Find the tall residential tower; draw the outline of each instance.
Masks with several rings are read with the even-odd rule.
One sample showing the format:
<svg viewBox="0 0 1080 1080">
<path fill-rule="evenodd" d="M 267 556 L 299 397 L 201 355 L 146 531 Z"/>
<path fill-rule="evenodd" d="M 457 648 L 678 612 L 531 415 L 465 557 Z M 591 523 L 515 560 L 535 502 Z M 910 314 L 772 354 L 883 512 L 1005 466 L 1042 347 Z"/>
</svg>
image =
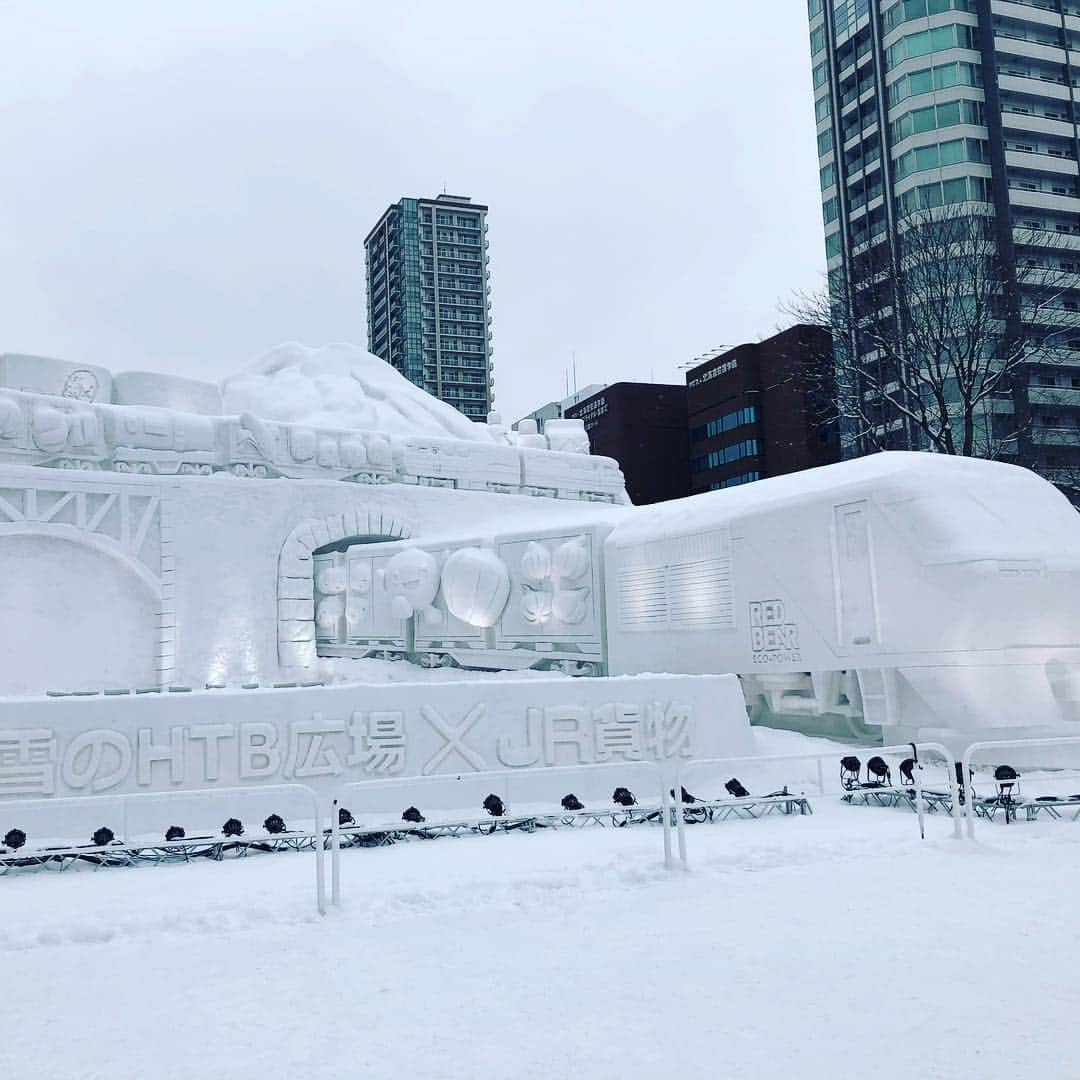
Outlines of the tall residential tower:
<svg viewBox="0 0 1080 1080">
<path fill-rule="evenodd" d="M 365 240 L 369 351 L 390 363 L 414 383 L 474 419 L 484 420 L 492 402 L 491 328 L 486 215 L 488 207 L 472 202 L 469 197 L 443 194 L 431 199 L 404 198 L 387 209 Z"/>
<path fill-rule="evenodd" d="M 1054 363 L 1031 362 L 1011 379 L 1010 392 L 991 404 L 1002 412 L 1012 411 L 1018 436 L 1012 457 L 1068 487 L 1067 476 L 1080 476 L 1080 331 L 1063 329 L 1076 324 L 1080 301 L 1080 193 L 1078 182 L 1080 87 L 1080 0 L 809 0 L 810 33 L 827 259 L 835 299 L 837 282 L 856 296 L 887 263 L 903 266 L 904 251 L 896 246 L 912 214 L 950 207 L 983 218 L 1008 275 L 1001 319 L 1014 318 L 1021 334 L 1056 335 Z M 1033 318 L 1023 272 L 1044 267 L 1055 275 L 1055 297 Z M 913 445 L 898 423 L 892 445 Z M 853 334 L 849 345 L 863 360 L 863 347 Z"/>
</svg>

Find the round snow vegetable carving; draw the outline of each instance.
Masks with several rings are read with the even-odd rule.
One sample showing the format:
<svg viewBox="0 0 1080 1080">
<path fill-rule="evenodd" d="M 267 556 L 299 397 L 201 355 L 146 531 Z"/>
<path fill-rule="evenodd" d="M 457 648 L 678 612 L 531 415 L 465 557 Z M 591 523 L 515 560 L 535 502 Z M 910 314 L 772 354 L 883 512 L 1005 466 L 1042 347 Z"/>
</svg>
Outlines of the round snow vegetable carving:
<svg viewBox="0 0 1080 1080">
<path fill-rule="evenodd" d="M 47 406 L 42 406 L 34 410 L 32 421 L 32 428 L 34 440 L 38 447 L 44 450 L 58 450 L 66 444 L 68 436 L 68 421 L 66 416 L 57 409 Z"/>
<path fill-rule="evenodd" d="M 551 556 L 547 547 L 533 540 L 526 547 L 521 559 L 521 566 L 522 572 L 527 579 L 536 583 L 543 582 L 551 573 Z"/>
<path fill-rule="evenodd" d="M 562 543 L 556 551 L 554 563 L 556 575 L 562 579 L 575 580 L 584 576 L 589 568 L 589 553 L 584 543 L 579 538 Z"/>
<path fill-rule="evenodd" d="M 542 625 L 550 621 L 553 608 L 552 595 L 549 591 L 535 590 L 525 587 L 522 591 L 521 604 L 522 613 L 526 621 L 532 624 Z"/>
<path fill-rule="evenodd" d="M 464 548 L 453 553 L 447 560 L 443 570 L 442 583 L 444 597 L 448 610 L 458 619 L 474 627 L 490 627 L 495 625 L 504 610 L 509 596 L 510 580 L 506 564 L 492 551 L 479 548 Z"/>
</svg>

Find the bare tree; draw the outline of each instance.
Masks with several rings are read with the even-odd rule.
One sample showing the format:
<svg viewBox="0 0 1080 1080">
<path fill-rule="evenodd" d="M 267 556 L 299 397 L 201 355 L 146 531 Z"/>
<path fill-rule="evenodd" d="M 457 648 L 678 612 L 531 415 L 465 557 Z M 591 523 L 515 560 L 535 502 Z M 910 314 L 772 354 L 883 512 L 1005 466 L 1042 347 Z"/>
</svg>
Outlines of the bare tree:
<svg viewBox="0 0 1080 1080">
<path fill-rule="evenodd" d="M 818 358 L 808 378 L 830 384 L 830 413 L 821 419 L 839 423 L 844 439 L 862 451 L 903 446 L 971 456 L 1016 458 L 1031 421 L 1025 391 L 1033 366 L 1059 364 L 1080 334 L 1080 313 L 1068 290 L 1077 284 L 1072 252 L 1055 243 L 1055 234 L 1038 230 L 1014 230 L 1014 244 L 1002 251 L 991 213 L 973 213 L 970 206 L 947 206 L 909 213 L 898 222 L 896 242 L 873 245 L 854 257 L 850 269 L 831 272 L 828 288 L 819 294 L 801 294 L 784 309 L 799 320 L 830 329 L 833 344 L 831 356 Z"/>
</svg>

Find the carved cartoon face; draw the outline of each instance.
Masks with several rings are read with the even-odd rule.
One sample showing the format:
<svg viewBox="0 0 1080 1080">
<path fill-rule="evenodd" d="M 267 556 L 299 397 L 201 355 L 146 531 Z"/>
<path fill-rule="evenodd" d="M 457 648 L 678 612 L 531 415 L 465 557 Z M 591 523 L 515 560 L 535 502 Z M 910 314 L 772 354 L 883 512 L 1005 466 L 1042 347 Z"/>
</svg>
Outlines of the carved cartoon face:
<svg viewBox="0 0 1080 1080">
<path fill-rule="evenodd" d="M 400 597 L 407 601 L 414 611 L 428 606 L 433 602 L 439 586 L 438 564 L 431 554 L 416 548 L 411 548 L 397 554 L 386 565 L 386 585 L 389 592 L 396 598 Z"/>
<path fill-rule="evenodd" d="M 62 396 L 68 398 L 90 402 L 95 400 L 99 387 L 98 379 L 94 373 L 89 370 L 81 369 L 73 371 L 67 376 L 62 391 Z"/>
</svg>

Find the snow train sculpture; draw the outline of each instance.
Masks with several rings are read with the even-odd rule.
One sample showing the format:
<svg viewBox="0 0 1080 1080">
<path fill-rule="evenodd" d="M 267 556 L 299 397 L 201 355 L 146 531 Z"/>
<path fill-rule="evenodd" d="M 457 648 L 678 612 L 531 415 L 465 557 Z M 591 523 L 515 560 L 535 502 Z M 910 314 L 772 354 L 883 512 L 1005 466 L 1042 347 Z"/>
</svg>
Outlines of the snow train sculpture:
<svg viewBox="0 0 1080 1080">
<path fill-rule="evenodd" d="M 83 470 L 102 470 L 149 475 L 208 475 L 224 472 L 240 477 L 345 480 L 362 483 L 398 482 L 611 503 L 627 501 L 622 474 L 613 459 L 588 454 L 588 441 L 579 421 L 564 421 L 558 440 L 535 435 L 514 446 L 507 440 L 483 442 L 449 438 L 395 435 L 372 431 L 343 430 L 261 419 L 249 413 L 228 417 L 206 416 L 147 406 L 118 405 L 0 389 L 0 462 Z"/>
<path fill-rule="evenodd" d="M 581 676 L 654 672 L 738 674 L 752 715 L 768 723 L 847 735 L 886 731 L 891 740 L 920 730 L 1057 729 L 1080 720 L 1080 518 L 1056 490 L 1030 472 L 1007 465 L 921 454 L 890 453 L 653 507 L 630 508 L 616 463 L 589 454 L 584 428 L 572 421 L 508 431 L 496 421 L 474 427 L 370 357 L 336 356 L 336 388 L 363 384 L 369 427 L 334 427 L 318 410 L 293 423 L 243 410 L 216 416 L 214 393 L 117 376 L 126 404 L 93 401 L 109 374 L 52 381 L 71 396 L 22 389 L 38 363 L 8 364 L 10 389 L 0 384 L 0 598 L 11 632 L 0 636 L 0 697 L 183 690 L 364 679 L 366 656 L 473 670 L 552 669 Z M 305 354 L 263 365 L 270 378 L 300 378 L 316 359 Z M 182 409 L 150 404 L 156 392 Z"/>
<path fill-rule="evenodd" d="M 507 532 L 484 543 L 471 535 L 451 543 L 365 546 L 315 556 L 319 652 L 326 656 L 404 656 L 421 663 L 486 668 L 555 667 L 573 674 L 668 672 L 739 674 L 752 715 L 774 724 L 853 734 L 883 729 L 1027 728 L 1080 720 L 1080 518 L 1061 495 L 1034 474 L 1008 465 L 916 454 L 893 453 L 621 514 L 617 520 L 574 530 Z M 421 596 L 410 596 L 422 574 L 399 575 L 395 566 L 403 559 L 423 568 Z"/>
</svg>

